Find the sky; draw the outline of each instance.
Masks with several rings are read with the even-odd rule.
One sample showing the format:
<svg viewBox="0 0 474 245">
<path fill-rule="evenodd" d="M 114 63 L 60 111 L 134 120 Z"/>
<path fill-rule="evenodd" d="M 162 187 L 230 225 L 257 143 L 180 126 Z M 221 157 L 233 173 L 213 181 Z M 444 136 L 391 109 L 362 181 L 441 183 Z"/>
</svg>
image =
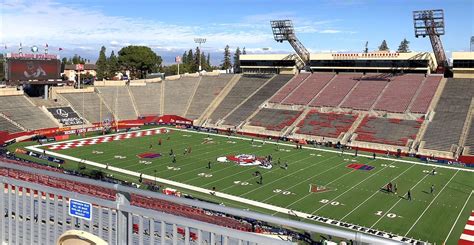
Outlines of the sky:
<svg viewBox="0 0 474 245">
<path fill-rule="evenodd" d="M 452 51 L 468 51 L 470 47 L 470 37 L 474 35 L 474 0 L 277 0 L 123 0 L 2 0 L 0 8 L 0 42 L 3 52 L 17 52 L 21 42 L 24 51 L 35 45 L 42 51 L 47 42 L 50 53 L 58 54 L 62 57 L 69 57 L 75 54 L 96 61 L 101 46 L 105 46 L 108 53 L 113 50 L 117 53 L 121 47 L 131 45 L 145 45 L 151 47 L 168 64 L 173 62 L 175 56 L 195 47 L 194 38 L 199 37 L 206 38 L 206 43 L 202 45 L 203 52 L 210 53 L 212 62 L 215 66 L 221 62 L 225 45 L 229 45 L 232 50 L 245 47 L 248 53 L 288 53 L 293 51 L 289 43 L 278 43 L 273 40 L 270 21 L 276 19 L 289 19 L 293 21 L 297 36 L 311 53 L 329 52 L 362 52 L 367 41 L 369 50 L 375 50 L 385 38 L 390 49 L 395 51 L 403 38 L 410 40 L 410 49 L 414 51 L 431 51 L 429 38 L 414 38 L 412 10 L 443 9 L 445 14 L 446 34 L 441 37 L 448 57 Z"/>
</svg>

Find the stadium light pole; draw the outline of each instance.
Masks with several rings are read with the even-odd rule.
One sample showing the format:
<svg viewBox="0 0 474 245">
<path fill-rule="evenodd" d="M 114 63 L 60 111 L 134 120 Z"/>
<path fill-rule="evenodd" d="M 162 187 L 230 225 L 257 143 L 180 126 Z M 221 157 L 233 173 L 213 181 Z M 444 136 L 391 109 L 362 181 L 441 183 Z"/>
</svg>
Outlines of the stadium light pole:
<svg viewBox="0 0 474 245">
<path fill-rule="evenodd" d="M 199 67 L 198 71 L 200 72 L 202 70 L 201 67 L 201 63 L 202 57 L 201 59 L 202 54 L 201 45 L 202 43 L 206 43 L 206 38 L 194 38 L 194 42 L 199 44 Z"/>
</svg>

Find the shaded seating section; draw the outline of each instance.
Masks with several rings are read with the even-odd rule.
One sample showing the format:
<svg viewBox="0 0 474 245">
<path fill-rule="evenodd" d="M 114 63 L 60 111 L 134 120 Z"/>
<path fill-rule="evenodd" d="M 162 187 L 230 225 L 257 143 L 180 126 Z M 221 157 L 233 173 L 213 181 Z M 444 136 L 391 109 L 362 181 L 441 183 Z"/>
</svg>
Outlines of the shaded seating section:
<svg viewBox="0 0 474 245">
<path fill-rule="evenodd" d="M 137 109 L 139 113 L 139 116 L 154 115 L 162 115 L 160 110 L 161 106 L 161 101 L 162 83 L 147 83 L 146 86 L 131 86 L 129 87 L 132 94 L 136 103 Z"/>
<path fill-rule="evenodd" d="M 29 102 L 25 96 L 21 95 L 17 95 L 15 96 L 0 96 L 0 112 L 2 113 L 10 119 L 18 123 L 24 127 L 29 130 L 48 128 L 57 127 L 57 124 L 41 110 Z"/>
<path fill-rule="evenodd" d="M 257 91 L 257 92 L 241 105 L 231 114 L 225 119 L 225 124 L 232 125 L 237 125 L 244 121 L 255 112 L 258 108 L 258 106 L 268 99 L 273 95 L 283 86 L 291 79 L 292 75 L 277 75 L 272 79 L 265 85 Z"/>
<path fill-rule="evenodd" d="M 409 120 L 393 119 L 381 118 L 366 116 L 362 121 L 358 128 L 355 131 L 358 135 L 356 139 L 358 141 L 377 143 L 383 144 L 405 146 L 409 139 L 415 139 L 420 127 L 421 127 L 422 121 Z"/>
<path fill-rule="evenodd" d="M 114 87 L 96 87 L 101 94 L 102 97 L 109 107 L 117 116 L 119 120 L 128 119 L 136 119 L 138 115 L 136 113 L 133 107 L 132 101 L 129 93 L 127 87 L 121 86 Z"/>
<path fill-rule="evenodd" d="M 189 99 L 192 95 L 194 91 L 196 83 L 198 82 L 200 78 L 188 77 L 184 77 L 177 80 L 165 80 L 164 85 L 165 92 L 164 103 L 164 108 L 163 115 L 173 115 L 184 116 L 188 103 Z"/>
<path fill-rule="evenodd" d="M 2 117 L 0 117 L 0 131 L 5 131 L 11 133 L 17 132 L 21 132 L 23 130 L 13 124 L 9 121 Z"/>
<path fill-rule="evenodd" d="M 473 118 L 471 118 L 471 123 L 467 137 L 465 142 L 465 146 L 469 146 L 470 148 L 469 154 L 474 155 L 474 125 Z"/>
<path fill-rule="evenodd" d="M 314 73 L 303 82 L 298 88 L 294 90 L 292 94 L 287 97 L 281 104 L 285 104 L 294 105 L 292 104 L 301 105 L 307 105 L 324 87 L 336 74 L 330 73 Z"/>
<path fill-rule="evenodd" d="M 426 142 L 424 148 L 428 149 L 444 151 L 450 151 L 452 144 L 458 144 L 461 136 L 471 102 L 474 95 L 474 79 L 448 79 L 442 94 L 435 109 L 435 114 L 424 135 L 423 140 Z"/>
<path fill-rule="evenodd" d="M 221 102 L 214 111 L 210 117 L 214 123 L 215 122 L 224 117 L 231 111 L 262 86 L 268 79 L 273 77 L 268 75 L 243 75 L 239 80 L 229 92 L 225 98 Z"/>
<path fill-rule="evenodd" d="M 356 86 L 352 92 L 348 95 L 346 99 L 341 105 L 341 107 L 359 110 L 369 110 L 375 102 L 383 90 L 387 85 L 388 82 L 384 80 L 368 80 L 362 79 Z"/>
<path fill-rule="evenodd" d="M 113 114 L 109 110 L 96 93 L 91 92 L 89 93 L 68 93 L 60 94 L 67 100 L 68 100 L 77 113 L 81 114 L 82 118 L 86 118 L 90 123 L 95 123 L 106 120 L 113 120 L 114 118 Z"/>
<path fill-rule="evenodd" d="M 422 85 L 418 94 L 415 98 L 412 106 L 410 109 L 411 112 L 416 113 L 426 113 L 437 90 L 439 85 L 442 78 L 442 76 L 428 76 L 425 81 Z"/>
<path fill-rule="evenodd" d="M 273 96 L 270 100 L 270 102 L 276 103 L 280 103 L 296 88 L 308 77 L 309 77 L 310 73 L 301 73 L 297 75 L 294 78 L 278 91 L 278 93 Z"/>
<path fill-rule="evenodd" d="M 402 75 L 395 77 L 390 81 L 382 95 L 374 107 L 374 110 L 380 110 L 389 112 L 402 113 L 406 111 L 416 92 L 419 87 L 425 78 L 424 75 L 416 74 L 409 74 L 405 75 Z"/>
<path fill-rule="evenodd" d="M 315 99 L 310 105 L 313 106 L 317 106 L 321 107 L 322 106 L 337 107 L 343 100 L 346 96 L 357 83 L 362 76 L 362 74 L 339 74 L 333 79 Z"/>
<path fill-rule="evenodd" d="M 322 113 L 312 109 L 306 116 L 298 125 L 298 129 L 295 133 L 302 134 L 320 136 L 325 137 L 338 138 L 341 133 L 348 131 L 354 122 L 357 118 L 357 115 L 351 114 L 327 113 Z"/>
<path fill-rule="evenodd" d="M 252 231 L 252 227 L 249 223 L 240 221 L 222 214 L 212 213 L 199 208 L 196 208 L 171 202 L 159 199 L 147 197 L 135 194 L 131 194 L 131 205 L 132 205 L 148 209 L 151 209 L 175 215 L 197 220 L 208 223 L 214 224 L 225 227 L 238 230 L 245 231 Z"/>
<path fill-rule="evenodd" d="M 186 112 L 185 118 L 192 119 L 198 119 L 201 115 L 218 95 L 219 95 L 222 90 L 229 82 L 232 79 L 233 75 L 227 74 L 223 74 L 218 76 L 203 76 L 201 81 L 196 91 L 187 113 Z"/>
<path fill-rule="evenodd" d="M 91 196 L 98 197 L 109 200 L 116 200 L 116 194 L 114 190 L 109 189 L 101 187 L 73 181 L 66 179 L 53 177 L 45 175 L 35 174 L 27 172 L 11 169 L 4 168 L 0 168 L 0 175 L 5 176 L 16 179 L 33 183 L 44 185 L 51 187 Z M 37 194 L 36 190 L 34 194 Z"/>
<path fill-rule="evenodd" d="M 263 127 L 268 130 L 279 131 L 283 130 L 285 127 L 289 126 L 294 123 L 297 118 L 301 115 L 302 111 L 285 110 L 277 109 L 263 108 L 253 117 L 250 120 L 250 125 Z"/>
</svg>

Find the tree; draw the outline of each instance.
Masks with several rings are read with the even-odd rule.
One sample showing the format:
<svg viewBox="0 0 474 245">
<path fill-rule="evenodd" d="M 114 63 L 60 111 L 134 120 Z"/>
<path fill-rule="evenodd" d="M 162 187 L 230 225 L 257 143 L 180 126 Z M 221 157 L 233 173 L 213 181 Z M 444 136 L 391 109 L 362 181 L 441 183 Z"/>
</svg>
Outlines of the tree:
<svg viewBox="0 0 474 245">
<path fill-rule="evenodd" d="M 224 52 L 224 57 L 222 65 L 221 64 L 222 69 L 226 70 L 231 68 L 232 64 L 231 63 L 231 56 L 229 48 L 229 45 L 226 45 Z"/>
<path fill-rule="evenodd" d="M 240 59 L 241 51 L 239 47 L 237 47 L 236 51 L 235 51 L 233 59 L 234 67 L 234 72 L 240 72 Z"/>
<path fill-rule="evenodd" d="M 409 48 L 409 44 L 410 42 L 404 38 L 401 42 L 398 48 L 397 52 L 402 53 L 406 53 L 410 52 Z"/>
<path fill-rule="evenodd" d="M 187 52 L 185 51 L 182 56 L 181 61 L 181 63 L 185 64 L 187 60 Z"/>
<path fill-rule="evenodd" d="M 366 41 L 364 51 L 364 53 L 368 53 L 368 41 Z"/>
<path fill-rule="evenodd" d="M 3 81 L 5 79 L 4 68 L 4 59 L 3 54 L 0 54 L 0 81 Z"/>
<path fill-rule="evenodd" d="M 186 57 L 187 59 L 185 60 L 185 64 L 188 65 L 192 65 L 194 56 L 193 55 L 192 49 L 191 48 L 188 52 L 188 53 Z"/>
<path fill-rule="evenodd" d="M 209 54 L 208 52 L 207 57 L 206 63 L 209 69 L 211 68 L 210 56 L 210 52 Z"/>
<path fill-rule="evenodd" d="M 199 48 L 200 47 L 196 47 L 195 53 L 193 59 L 192 65 L 191 68 L 193 72 L 195 72 L 199 71 L 199 65 L 201 57 L 201 52 Z"/>
<path fill-rule="evenodd" d="M 118 53 L 118 61 L 121 66 L 130 71 L 133 78 L 139 77 L 143 79 L 148 72 L 154 72 L 158 71 L 160 67 L 162 62 L 162 58 L 155 53 L 151 48 L 144 46 L 139 46 L 129 45 L 131 46 L 123 47 Z"/>
<path fill-rule="evenodd" d="M 108 78 L 111 79 L 116 75 L 116 73 L 120 71 L 120 66 L 117 58 L 113 51 L 112 51 L 107 61 L 107 70 Z"/>
<path fill-rule="evenodd" d="M 103 46 L 102 46 L 99 53 L 99 57 L 97 61 L 96 62 L 97 80 L 102 80 L 106 78 L 107 78 L 107 60 L 105 52 L 106 52 L 106 48 Z"/>
<path fill-rule="evenodd" d="M 379 51 L 389 51 L 389 48 L 387 44 L 386 40 L 383 40 L 380 46 L 379 47 Z"/>
</svg>

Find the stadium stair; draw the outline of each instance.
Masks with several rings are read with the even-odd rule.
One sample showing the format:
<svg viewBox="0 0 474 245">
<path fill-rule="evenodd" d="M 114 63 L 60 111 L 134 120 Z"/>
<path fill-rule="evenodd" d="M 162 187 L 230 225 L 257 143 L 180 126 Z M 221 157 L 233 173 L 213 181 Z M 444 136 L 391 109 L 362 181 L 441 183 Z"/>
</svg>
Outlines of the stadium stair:
<svg viewBox="0 0 474 245">
<path fill-rule="evenodd" d="M 289 126 L 287 128 L 283 133 L 282 131 L 282 135 L 289 135 L 296 131 L 297 126 L 301 120 L 303 120 L 306 116 L 312 109 L 311 108 L 307 108 L 303 110 L 303 111 L 295 121 Z"/>
<path fill-rule="evenodd" d="M 278 76 L 274 75 L 270 78 L 266 80 L 268 81 L 265 82 L 257 89 L 249 95 L 239 104 L 222 118 L 224 121 L 224 125 L 225 123 L 225 119 L 228 117 L 238 109 L 246 102 L 250 99 L 256 94 L 258 93 L 258 91 L 264 87 L 274 79 Z"/>
<path fill-rule="evenodd" d="M 114 118 L 118 118 L 115 111 L 114 112 L 108 104 L 107 104 L 102 95 L 97 89 L 98 88 L 95 88 L 94 93 L 96 93 L 98 95 L 99 99 L 100 100 L 102 104 L 104 104 L 108 111 L 110 111 L 114 117 Z"/>
<path fill-rule="evenodd" d="M 138 109 L 137 104 L 130 88 L 130 86 L 126 86 L 126 88 L 130 97 L 131 103 L 136 114 L 136 115 L 140 115 L 140 113 Z"/>
<path fill-rule="evenodd" d="M 374 108 L 382 97 L 383 97 L 383 95 L 389 86 L 389 83 L 387 83 L 384 88 L 380 93 L 377 98 L 373 103 L 371 107 L 369 108 L 369 112 L 370 111 L 374 110 Z"/>
<path fill-rule="evenodd" d="M 470 107 L 464 125 L 459 142 L 458 146 L 464 146 L 469 135 L 470 128 L 472 128 L 471 126 L 474 113 L 474 98 L 472 98 L 471 101 Z"/>
<path fill-rule="evenodd" d="M 344 104 L 349 97 L 349 95 L 357 88 L 361 81 L 360 79 L 348 92 L 345 96 L 337 106 L 337 108 L 341 108 L 342 104 Z"/>
<path fill-rule="evenodd" d="M 27 131 L 27 129 L 18 123 L 12 120 L 4 114 L 0 112 L 0 118 L 2 118 L 5 120 L 0 120 L 5 122 L 1 122 L 2 126 L 2 130 L 6 130 L 8 132 Z"/>
<path fill-rule="evenodd" d="M 40 106 L 39 109 L 45 114 L 59 127 L 63 127 L 64 125 L 59 122 L 47 109 L 45 106 Z"/>
<path fill-rule="evenodd" d="M 188 112 L 190 107 L 197 90 L 197 89 L 199 86 L 201 82 L 203 77 L 201 76 L 200 76 L 198 81 L 195 85 L 192 93 L 188 100 L 187 105 L 185 111 L 183 115 L 184 117 Z"/>
<path fill-rule="evenodd" d="M 270 102 L 275 103 L 280 103 L 290 96 L 293 92 L 301 86 L 311 74 L 309 73 L 300 73 L 292 78 L 289 82 L 278 91 L 270 100 Z"/>
<path fill-rule="evenodd" d="M 338 75 L 336 74 L 319 90 L 318 93 L 306 104 L 308 105 L 312 105 L 318 96 L 323 93 L 324 90 L 335 80 Z"/>
<path fill-rule="evenodd" d="M 202 125 L 204 122 L 208 121 L 209 118 L 215 110 L 224 99 L 227 95 L 237 83 L 243 75 L 239 74 L 238 75 L 234 75 L 230 81 L 228 83 L 222 90 L 219 95 L 215 98 L 202 114 L 196 121 L 196 125 Z"/>
</svg>

